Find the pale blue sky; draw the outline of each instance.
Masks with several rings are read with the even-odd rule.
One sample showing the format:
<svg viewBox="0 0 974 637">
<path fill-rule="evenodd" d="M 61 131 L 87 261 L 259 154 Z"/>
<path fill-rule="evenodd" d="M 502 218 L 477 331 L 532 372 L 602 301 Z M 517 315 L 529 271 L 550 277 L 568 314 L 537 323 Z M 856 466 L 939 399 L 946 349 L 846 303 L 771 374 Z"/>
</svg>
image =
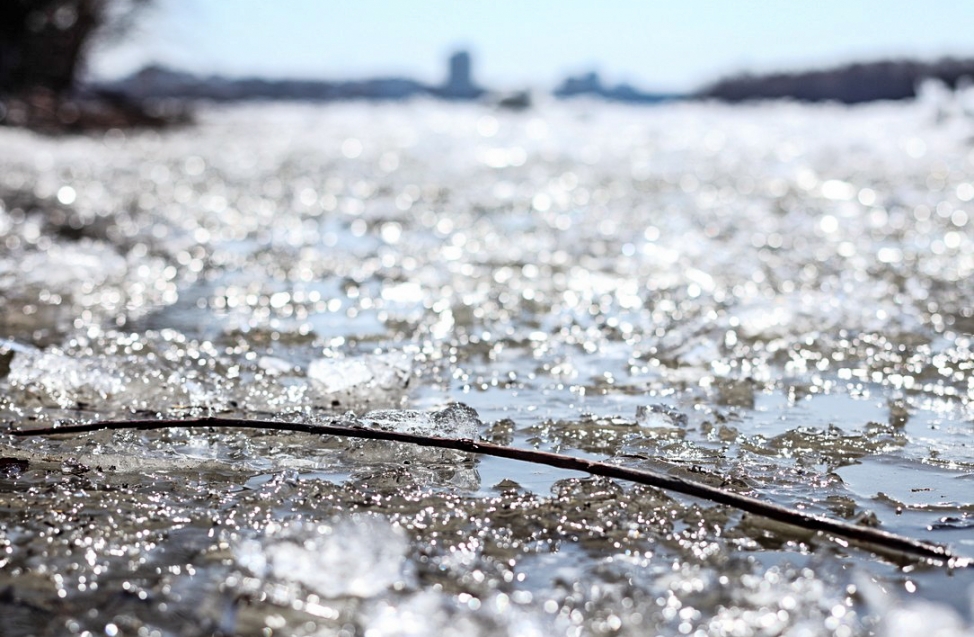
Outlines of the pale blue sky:
<svg viewBox="0 0 974 637">
<path fill-rule="evenodd" d="M 443 78 L 446 58 L 454 49 L 467 48 L 474 54 L 474 74 L 481 83 L 496 88 L 551 87 L 568 74 L 597 70 L 610 82 L 627 81 L 650 90 L 687 90 L 732 72 L 806 68 L 892 56 L 913 56 L 930 59 L 949 54 L 974 57 L 974 1 L 940 0 L 922 5 L 914 0 L 818 0 L 814 3 L 779 0 L 704 1 L 544 0 L 495 1 L 453 0 L 161 0 L 143 16 L 140 32 L 126 44 L 96 52 L 91 67 L 98 76 L 119 76 L 153 60 L 193 72 L 314 78 L 348 78 L 399 74 L 434 83 Z"/>
</svg>

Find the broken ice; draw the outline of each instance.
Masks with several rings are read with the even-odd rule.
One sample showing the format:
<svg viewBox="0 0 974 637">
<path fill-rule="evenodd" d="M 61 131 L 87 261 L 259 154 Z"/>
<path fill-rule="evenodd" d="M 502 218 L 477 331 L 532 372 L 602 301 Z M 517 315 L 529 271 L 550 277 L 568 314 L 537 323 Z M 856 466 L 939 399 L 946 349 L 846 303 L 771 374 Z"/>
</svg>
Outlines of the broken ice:
<svg viewBox="0 0 974 637">
<path fill-rule="evenodd" d="M 336 393 L 364 387 L 385 390 L 399 389 L 407 385 L 411 369 L 411 364 L 408 358 L 399 353 L 385 353 L 358 356 L 354 358 L 321 358 L 313 361 L 308 365 L 307 376 L 314 381 L 327 393 Z"/>
<path fill-rule="evenodd" d="M 478 489 L 480 484 L 480 478 L 475 468 L 475 455 L 463 452 L 403 443 L 393 443 L 377 441 L 351 441 L 345 453 L 345 458 L 372 465 L 369 471 L 388 469 L 401 470 L 408 465 L 410 478 L 418 483 L 446 485 L 463 489 Z M 458 439 L 476 439 L 482 426 L 479 416 L 475 410 L 466 405 L 457 403 L 435 412 L 427 412 L 416 410 L 373 410 L 358 419 L 359 424 L 365 427 L 416 435 Z"/>
<path fill-rule="evenodd" d="M 567 632 L 564 625 L 559 625 L 561 619 L 548 617 L 539 609 L 526 609 L 511 603 L 510 597 L 502 592 L 479 599 L 466 594 L 473 603 L 460 603 L 456 597 L 433 591 L 424 591 L 410 597 L 404 601 L 373 601 L 366 610 L 366 637 L 376 637 L 388 635 L 487 636 L 494 637 L 512 635 L 520 637 L 536 637 Z M 477 612 L 482 607 L 491 612 Z"/>
<path fill-rule="evenodd" d="M 102 409 L 140 409 L 164 412 L 177 406 L 219 409 L 226 404 L 226 380 L 217 374 L 183 365 L 184 361 L 174 364 L 159 357 L 141 359 L 133 355 L 124 356 L 105 354 L 74 355 L 54 347 L 46 349 L 24 348 L 11 359 L 8 380 L 11 386 L 33 396 L 45 405 L 63 408 L 82 408 L 88 405 L 96 405 Z"/>
<path fill-rule="evenodd" d="M 329 525 L 291 524 L 272 528 L 264 538 L 241 541 L 235 548 L 235 558 L 240 567 L 261 579 L 299 584 L 308 590 L 326 598 L 347 597 L 370 597 L 378 594 L 404 579 L 403 567 L 408 543 L 403 533 L 385 519 L 372 516 L 355 516 Z"/>
<path fill-rule="evenodd" d="M 636 422 L 638 426 L 651 428 L 664 427 L 677 427 L 682 428 L 687 426 L 687 416 L 675 408 L 661 404 L 653 404 L 649 405 L 639 406 L 636 411 Z"/>
<path fill-rule="evenodd" d="M 461 403 L 454 403 L 440 411 L 430 412 L 415 410 L 377 410 L 369 412 L 361 419 L 367 426 L 409 434 L 464 439 L 476 439 L 482 424 L 478 414 L 473 408 Z"/>
</svg>

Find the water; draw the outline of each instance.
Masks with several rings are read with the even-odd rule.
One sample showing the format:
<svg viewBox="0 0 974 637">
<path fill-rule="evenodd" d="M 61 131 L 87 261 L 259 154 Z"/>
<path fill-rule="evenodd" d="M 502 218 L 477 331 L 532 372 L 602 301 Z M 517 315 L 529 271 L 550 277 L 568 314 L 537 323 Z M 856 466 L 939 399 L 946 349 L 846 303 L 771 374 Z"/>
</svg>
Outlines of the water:
<svg viewBox="0 0 974 637">
<path fill-rule="evenodd" d="M 56 139 L 0 129 L 0 416 L 6 429 L 108 419 L 218 415 L 356 424 L 550 450 L 683 476 L 814 513 L 875 525 L 974 556 L 972 331 L 974 122 L 951 97 L 912 103 L 839 106 L 675 104 L 649 109 L 590 103 L 545 103 L 524 114 L 436 103 L 205 107 L 191 129 Z M 0 434 L 0 613 L 3 635 L 432 634 L 965 635 L 972 631 L 973 572 L 906 564 L 702 501 L 575 473 L 458 453 L 299 434 L 197 428 L 24 439 Z"/>
</svg>

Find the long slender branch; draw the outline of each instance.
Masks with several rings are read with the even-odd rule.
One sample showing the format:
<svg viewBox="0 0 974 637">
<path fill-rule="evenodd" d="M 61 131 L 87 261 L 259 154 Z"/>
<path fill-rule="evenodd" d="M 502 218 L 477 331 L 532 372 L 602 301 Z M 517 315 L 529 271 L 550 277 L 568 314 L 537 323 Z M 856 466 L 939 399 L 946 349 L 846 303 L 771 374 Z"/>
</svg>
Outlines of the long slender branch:
<svg viewBox="0 0 974 637">
<path fill-rule="evenodd" d="M 154 430 L 182 427 L 241 428 L 283 431 L 389 441 L 474 453 L 585 472 L 595 475 L 629 481 L 672 491 L 726 505 L 750 513 L 798 527 L 843 538 L 880 552 L 891 552 L 933 560 L 951 567 L 973 567 L 974 559 L 954 555 L 944 547 L 870 527 L 856 525 L 826 517 L 788 509 L 782 506 L 708 485 L 648 470 L 635 469 L 548 452 L 515 448 L 471 440 L 428 436 L 337 424 L 315 424 L 209 417 L 200 419 L 108 421 L 43 428 L 11 430 L 7 433 L 17 436 L 41 436 L 84 433 L 102 430 Z"/>
</svg>

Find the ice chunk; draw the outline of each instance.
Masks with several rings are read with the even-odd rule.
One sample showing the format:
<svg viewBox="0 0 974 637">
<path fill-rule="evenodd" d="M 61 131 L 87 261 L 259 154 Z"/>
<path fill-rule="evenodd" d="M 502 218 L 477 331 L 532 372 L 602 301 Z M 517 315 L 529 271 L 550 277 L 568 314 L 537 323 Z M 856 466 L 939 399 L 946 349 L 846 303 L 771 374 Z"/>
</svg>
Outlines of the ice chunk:
<svg viewBox="0 0 974 637">
<path fill-rule="evenodd" d="M 319 359 L 312 362 L 308 368 L 308 377 L 322 385 L 327 392 L 334 392 L 343 391 L 358 385 L 362 385 L 371 381 L 373 377 L 368 365 L 364 361 L 352 359 Z"/>
<path fill-rule="evenodd" d="M 269 375 L 275 375 L 284 374 L 293 371 L 295 367 L 293 364 L 285 360 L 271 356 L 262 356 L 258 361 L 258 367 Z"/>
<path fill-rule="evenodd" d="M 89 403 L 110 398 L 124 391 L 125 385 L 118 374 L 105 369 L 104 361 L 71 357 L 54 348 L 21 353 L 14 357 L 10 366 L 9 381 L 12 387 L 23 389 L 47 399 L 60 407 L 66 408 L 75 406 L 79 402 Z"/>
<path fill-rule="evenodd" d="M 18 342 L 2 339 L 0 339 L 0 380 L 9 374 L 13 357 L 19 352 L 24 355 L 30 355 L 36 351 L 35 348 L 17 343 Z"/>
<path fill-rule="evenodd" d="M 382 429 L 418 435 L 472 439 L 476 438 L 482 425 L 478 414 L 473 408 L 461 403 L 455 403 L 438 412 L 427 412 L 415 410 L 377 410 L 366 413 L 362 420 L 367 425 Z"/>
<path fill-rule="evenodd" d="M 961 615 L 948 605 L 924 600 L 917 600 L 894 607 L 883 617 L 880 626 L 880 635 L 887 637 L 967 637 L 973 634 L 974 626 L 966 623 Z"/>
<path fill-rule="evenodd" d="M 459 602 L 456 597 L 440 592 L 427 590 L 411 596 L 404 600 L 375 600 L 364 609 L 365 637 L 432 635 L 446 637 L 503 637 L 507 636 L 532 637 L 567 633 L 563 618 L 553 618 L 544 614 L 539 607 L 527 608 L 511 603 L 511 597 L 504 593 L 488 594 L 479 599 L 475 598 L 476 606 Z"/>
<path fill-rule="evenodd" d="M 940 602 L 921 599 L 906 599 L 894 590 L 883 589 L 873 581 L 860 574 L 855 577 L 856 585 L 860 595 L 866 603 L 880 619 L 877 634 L 884 637 L 969 637 L 974 634 L 974 624 L 967 623 L 963 617 L 953 608 Z"/>
<path fill-rule="evenodd" d="M 392 443 L 373 441 L 350 441 L 345 453 L 345 459 L 361 464 L 377 466 L 386 465 L 399 470 L 408 465 L 411 478 L 419 483 L 449 485 L 464 489 L 479 489 L 480 478 L 475 469 L 476 455 L 463 452 L 404 443 Z M 465 404 L 453 404 L 440 411 L 430 412 L 415 410 L 373 410 L 359 418 L 357 424 L 367 427 L 416 435 L 460 439 L 476 439 L 482 426 L 477 412 Z"/>
<path fill-rule="evenodd" d="M 43 350 L 29 349 L 18 351 L 11 361 L 8 381 L 12 389 L 32 396 L 44 405 L 68 409 L 94 407 L 102 410 L 123 409 L 142 409 L 162 412 L 173 408 L 201 407 L 213 409 L 223 408 L 227 401 L 226 380 L 219 374 L 197 369 L 192 359 L 165 361 L 159 356 L 153 357 L 96 353 L 70 353 L 54 346 Z"/>
<path fill-rule="evenodd" d="M 463 403 L 453 403 L 442 410 L 433 414 L 433 420 L 439 430 L 453 437 L 471 439 L 475 439 L 479 433 L 482 423 L 476 410 Z"/>
<path fill-rule="evenodd" d="M 336 393 L 358 388 L 371 388 L 386 390 L 402 388 L 407 384 L 411 371 L 411 361 L 400 353 L 385 353 L 359 356 L 355 358 L 323 358 L 314 360 L 308 365 L 307 376 L 317 383 L 328 393 Z"/>
<path fill-rule="evenodd" d="M 235 548 L 235 558 L 240 567 L 261 578 L 296 583 L 323 597 L 370 597 L 378 594 L 405 578 L 403 570 L 408 543 L 403 533 L 385 519 L 372 516 L 356 516 L 328 525 L 311 525 L 298 523 L 274 528 L 262 539 L 241 541 Z"/>
<path fill-rule="evenodd" d="M 684 428 L 687 424 L 687 416 L 678 410 L 670 406 L 661 404 L 639 406 L 636 411 L 636 422 L 640 427 L 657 428 L 673 428 L 671 427 Z"/>
<path fill-rule="evenodd" d="M 404 433 L 433 436 L 438 435 L 431 413 L 415 410 L 405 410 L 386 409 L 370 411 L 361 418 L 366 425 L 380 429 Z"/>
</svg>

